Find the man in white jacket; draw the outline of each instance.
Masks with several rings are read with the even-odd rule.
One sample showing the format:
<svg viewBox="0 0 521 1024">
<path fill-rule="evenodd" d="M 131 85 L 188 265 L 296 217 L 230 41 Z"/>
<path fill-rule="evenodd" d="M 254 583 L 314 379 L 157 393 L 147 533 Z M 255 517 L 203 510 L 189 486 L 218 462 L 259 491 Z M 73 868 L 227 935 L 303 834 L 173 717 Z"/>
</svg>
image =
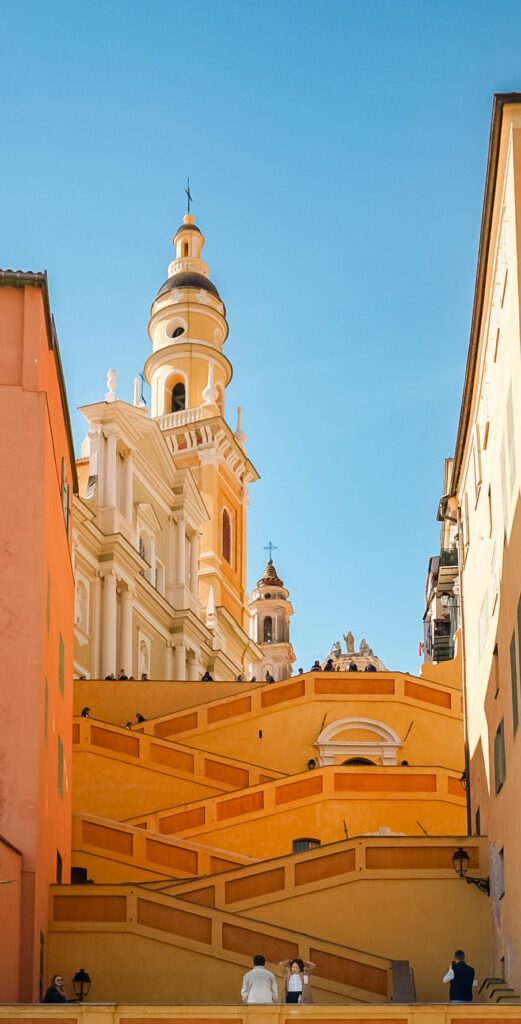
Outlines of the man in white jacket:
<svg viewBox="0 0 521 1024">
<path fill-rule="evenodd" d="M 278 1003 L 278 991 L 275 977 L 272 972 L 265 968 L 265 957 L 261 955 L 256 955 L 253 959 L 253 968 L 243 976 L 243 980 L 241 994 L 243 1002 L 249 1004 L 274 1004 Z"/>
</svg>

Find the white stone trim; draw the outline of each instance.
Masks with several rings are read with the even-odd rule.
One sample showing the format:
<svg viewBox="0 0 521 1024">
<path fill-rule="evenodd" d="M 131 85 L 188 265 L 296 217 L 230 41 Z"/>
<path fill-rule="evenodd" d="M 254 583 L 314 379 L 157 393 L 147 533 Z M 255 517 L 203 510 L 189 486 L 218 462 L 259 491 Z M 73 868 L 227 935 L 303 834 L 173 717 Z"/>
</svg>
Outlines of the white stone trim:
<svg viewBox="0 0 521 1024">
<path fill-rule="evenodd" d="M 383 765 L 397 765 L 397 753 L 402 741 L 398 735 L 393 729 L 382 722 L 366 718 L 353 717 L 337 720 L 326 727 L 320 734 L 315 743 L 319 751 L 319 766 L 334 765 L 337 758 L 348 759 L 354 757 L 366 757 Z M 379 738 L 375 741 L 357 740 L 352 742 L 343 740 L 335 741 L 334 737 L 343 732 L 357 729 L 363 729 L 373 732 Z"/>
</svg>

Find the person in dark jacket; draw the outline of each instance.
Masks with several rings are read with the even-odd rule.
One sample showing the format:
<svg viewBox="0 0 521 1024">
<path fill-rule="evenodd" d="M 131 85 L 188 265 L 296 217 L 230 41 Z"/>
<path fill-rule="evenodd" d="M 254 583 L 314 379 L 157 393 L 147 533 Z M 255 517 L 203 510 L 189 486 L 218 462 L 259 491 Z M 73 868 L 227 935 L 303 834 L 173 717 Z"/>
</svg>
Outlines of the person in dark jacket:
<svg viewBox="0 0 521 1024">
<path fill-rule="evenodd" d="M 52 977 L 51 983 L 46 992 L 43 999 L 43 1003 L 64 1003 L 68 1002 L 68 998 L 63 986 L 63 977 L 60 975 L 56 975 Z"/>
<path fill-rule="evenodd" d="M 473 997 L 473 986 L 475 974 L 475 969 L 465 962 L 465 954 L 463 950 L 459 949 L 454 952 L 454 958 L 442 981 L 449 984 L 449 997 L 451 1003 L 468 1003 L 472 1001 Z"/>
</svg>

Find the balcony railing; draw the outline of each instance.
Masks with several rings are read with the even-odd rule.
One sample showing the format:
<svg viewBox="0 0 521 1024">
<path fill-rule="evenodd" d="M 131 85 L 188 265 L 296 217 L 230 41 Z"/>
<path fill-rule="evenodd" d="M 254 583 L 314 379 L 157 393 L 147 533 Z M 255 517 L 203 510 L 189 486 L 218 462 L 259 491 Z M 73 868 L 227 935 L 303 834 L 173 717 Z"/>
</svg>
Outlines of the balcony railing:
<svg viewBox="0 0 521 1024">
<path fill-rule="evenodd" d="M 157 422 L 162 430 L 167 430 L 191 424 L 200 421 L 203 417 L 203 411 L 202 406 L 186 409 L 173 413 L 168 413 L 157 418 Z"/>
<path fill-rule="evenodd" d="M 458 566 L 458 551 L 457 547 L 447 549 L 443 549 L 440 553 L 440 559 L 439 566 Z"/>
</svg>

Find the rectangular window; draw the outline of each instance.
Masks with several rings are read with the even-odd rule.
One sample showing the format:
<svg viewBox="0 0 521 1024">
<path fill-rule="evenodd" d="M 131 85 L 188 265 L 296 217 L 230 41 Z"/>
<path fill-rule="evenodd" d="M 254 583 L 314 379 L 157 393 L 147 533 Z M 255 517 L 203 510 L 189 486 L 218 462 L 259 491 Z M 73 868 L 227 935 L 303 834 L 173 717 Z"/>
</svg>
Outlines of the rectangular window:
<svg viewBox="0 0 521 1024">
<path fill-rule="evenodd" d="M 512 389 L 512 385 L 510 382 L 507 404 L 507 428 L 509 465 L 510 495 L 512 496 L 514 492 L 516 479 L 516 463 L 515 440 L 515 430 L 514 413 Z"/>
<path fill-rule="evenodd" d="M 513 726 L 514 738 L 516 734 L 519 722 L 518 696 L 517 675 L 516 652 L 516 635 L 514 630 L 512 635 L 510 647 L 510 661 L 511 677 L 512 699 L 513 721 Z"/>
<path fill-rule="evenodd" d="M 470 541 L 469 522 L 468 493 L 465 491 L 464 500 L 464 512 L 463 531 L 464 535 L 463 539 L 465 552 L 467 551 Z"/>
<path fill-rule="evenodd" d="M 481 834 L 481 825 L 480 808 L 478 807 L 476 811 L 475 818 L 475 834 L 478 836 L 482 835 Z"/>
<path fill-rule="evenodd" d="M 494 647 L 493 653 L 492 670 L 491 675 L 494 693 L 494 698 L 498 697 L 500 686 L 499 672 L 498 665 L 498 647 L 497 642 Z"/>
<path fill-rule="evenodd" d="M 508 501 L 507 478 L 506 457 L 505 440 L 504 436 L 501 443 L 500 458 L 501 488 L 502 495 L 503 513 L 503 521 L 504 529 L 507 530 L 508 518 Z"/>
<path fill-rule="evenodd" d="M 504 858 L 504 847 L 499 851 L 498 862 L 497 894 L 500 899 L 505 895 L 505 881 Z"/>
<path fill-rule="evenodd" d="M 62 857 L 59 851 L 57 849 L 56 856 L 56 884 L 62 884 L 63 864 Z"/>
<path fill-rule="evenodd" d="M 58 735 L 57 752 L 57 778 L 58 792 L 60 796 L 63 796 L 63 784 L 64 762 L 63 744 L 61 739 Z"/>
<path fill-rule="evenodd" d="M 44 693 L 44 735 L 45 743 L 47 746 L 48 738 L 48 682 L 45 678 Z"/>
<path fill-rule="evenodd" d="M 495 780 L 495 793 L 499 793 L 506 779 L 506 758 L 504 732 L 504 720 L 502 719 L 496 733 L 494 741 L 494 758 Z"/>
<path fill-rule="evenodd" d="M 47 633 L 50 629 L 50 610 L 51 588 L 51 582 L 50 573 L 48 570 L 47 584 L 46 607 L 46 617 Z"/>
<path fill-rule="evenodd" d="M 61 495 L 62 507 L 65 521 L 67 536 L 69 532 L 70 510 L 70 486 L 67 481 L 66 464 L 65 458 L 62 457 L 61 464 Z"/>
<path fill-rule="evenodd" d="M 59 688 L 62 695 L 64 694 L 64 645 L 63 638 L 60 632 L 59 639 Z"/>
<path fill-rule="evenodd" d="M 477 504 L 481 487 L 482 479 L 482 466 L 481 445 L 480 428 L 478 424 L 476 424 L 475 433 L 475 444 L 473 450 L 473 469 L 475 493 L 475 503 Z"/>
<path fill-rule="evenodd" d="M 483 599 L 478 620 L 478 644 L 479 656 L 481 659 L 487 638 L 489 621 L 488 602 L 488 587 Z"/>
</svg>

